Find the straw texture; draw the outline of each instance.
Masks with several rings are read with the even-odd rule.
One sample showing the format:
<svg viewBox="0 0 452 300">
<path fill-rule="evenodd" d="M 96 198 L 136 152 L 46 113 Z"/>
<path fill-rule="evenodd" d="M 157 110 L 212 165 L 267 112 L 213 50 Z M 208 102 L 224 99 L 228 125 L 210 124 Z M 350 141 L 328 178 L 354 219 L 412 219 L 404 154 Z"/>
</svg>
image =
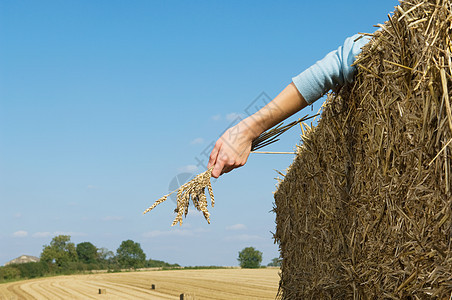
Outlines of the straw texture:
<svg viewBox="0 0 452 300">
<path fill-rule="evenodd" d="M 402 1 L 388 21 L 378 26 L 383 29 L 375 33 L 356 62 L 358 73 L 353 84 L 329 96 L 317 127 L 307 130 L 302 137 L 303 145 L 298 147 L 298 154 L 275 193 L 276 230 L 274 237 L 280 248 L 282 264 L 279 298 L 284 299 L 449 299 L 452 294 L 452 216 L 451 175 L 452 147 L 451 78 L 452 68 L 451 57 L 452 47 L 450 39 L 452 15 L 452 0 L 425 1 Z"/>
</svg>

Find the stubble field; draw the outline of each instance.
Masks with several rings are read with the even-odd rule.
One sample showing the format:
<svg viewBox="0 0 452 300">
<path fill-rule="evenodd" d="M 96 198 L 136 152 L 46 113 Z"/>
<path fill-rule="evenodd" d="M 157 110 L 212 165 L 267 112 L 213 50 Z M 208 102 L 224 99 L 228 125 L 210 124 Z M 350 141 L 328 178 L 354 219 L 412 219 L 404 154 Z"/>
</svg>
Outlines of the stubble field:
<svg viewBox="0 0 452 300">
<path fill-rule="evenodd" d="M 181 270 L 109 273 L 82 275 L 61 276 L 37 279 L 0 284 L 0 299 L 110 299 L 179 299 L 181 293 L 189 294 L 197 299 L 275 299 L 278 287 L 279 277 L 277 268 L 268 268 L 266 269 L 224 269 L 202 270 Z M 99 294 L 99 289 L 105 289 L 107 294 Z M 154 290 L 150 289 L 152 284 L 156 285 Z"/>
</svg>

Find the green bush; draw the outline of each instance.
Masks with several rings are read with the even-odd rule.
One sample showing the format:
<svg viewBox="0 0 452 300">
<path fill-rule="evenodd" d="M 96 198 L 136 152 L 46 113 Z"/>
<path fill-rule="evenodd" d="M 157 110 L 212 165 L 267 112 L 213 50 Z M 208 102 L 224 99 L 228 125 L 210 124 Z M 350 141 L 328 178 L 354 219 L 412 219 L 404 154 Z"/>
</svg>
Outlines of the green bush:
<svg viewBox="0 0 452 300">
<path fill-rule="evenodd" d="M 103 265 L 98 263 L 89 263 L 91 264 L 86 264 L 86 269 L 90 271 L 93 270 L 98 270 L 103 269 Z"/>
<path fill-rule="evenodd" d="M 29 263 L 16 264 L 12 266 L 20 271 L 20 277 L 24 279 L 29 279 L 38 277 L 42 277 L 50 272 L 50 269 L 48 264 L 44 262 L 27 262 Z"/>
<path fill-rule="evenodd" d="M 0 267 L 0 280 L 5 281 L 12 280 L 20 278 L 21 275 L 20 270 L 12 266 L 7 266 L 5 267 Z"/>
<path fill-rule="evenodd" d="M 155 267 L 180 267 L 180 265 L 176 264 L 171 264 L 163 261 L 150 259 L 146 261 L 145 266 L 146 267 L 150 268 Z"/>
</svg>

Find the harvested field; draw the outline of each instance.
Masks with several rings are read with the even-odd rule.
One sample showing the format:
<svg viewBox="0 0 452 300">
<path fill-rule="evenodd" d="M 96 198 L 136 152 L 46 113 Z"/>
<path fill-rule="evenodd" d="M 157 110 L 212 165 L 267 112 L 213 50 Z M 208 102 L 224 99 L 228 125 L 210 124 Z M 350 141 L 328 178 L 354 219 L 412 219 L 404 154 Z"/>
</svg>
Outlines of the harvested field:
<svg viewBox="0 0 452 300">
<path fill-rule="evenodd" d="M 225 269 L 203 270 L 182 270 L 112 273 L 82 275 L 60 276 L 0 284 L 0 299 L 178 299 L 181 293 L 195 294 L 196 299 L 275 299 L 278 287 L 279 277 L 277 267 L 267 269 Z M 99 289 L 106 289 L 106 294 L 99 294 Z M 151 289 L 151 284 L 155 284 L 155 290 Z"/>
</svg>

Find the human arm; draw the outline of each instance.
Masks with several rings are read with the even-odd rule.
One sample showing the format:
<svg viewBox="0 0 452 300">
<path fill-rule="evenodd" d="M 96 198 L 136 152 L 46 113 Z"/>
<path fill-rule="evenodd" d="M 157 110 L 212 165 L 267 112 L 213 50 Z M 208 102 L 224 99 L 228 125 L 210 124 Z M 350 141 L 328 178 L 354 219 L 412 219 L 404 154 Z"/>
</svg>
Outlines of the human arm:
<svg viewBox="0 0 452 300">
<path fill-rule="evenodd" d="M 308 105 L 293 83 L 291 83 L 275 98 L 257 112 L 243 120 L 236 125 L 228 129 L 217 141 L 212 151 L 209 160 L 208 167 L 215 166 L 212 172 L 213 177 L 218 178 L 221 174 L 229 172 L 233 169 L 243 166 L 246 162 L 250 153 L 252 141 L 256 138 L 263 132 L 284 120 Z"/>
<path fill-rule="evenodd" d="M 274 126 L 318 99 L 328 91 L 336 86 L 352 82 L 355 69 L 352 65 L 356 57 L 360 52 L 362 46 L 369 41 L 365 38 L 358 39 L 360 35 L 356 35 L 347 38 L 342 46 L 326 55 L 325 57 L 297 76 L 293 78 L 293 82 L 286 87 L 280 94 L 259 111 L 227 130 L 217 141 L 209 159 L 208 167 L 215 166 L 212 172 L 212 176 L 218 178 L 221 174 L 229 172 L 235 168 L 243 166 L 246 162 L 250 153 L 252 140 L 256 138 L 263 132 Z"/>
<path fill-rule="evenodd" d="M 338 86 L 342 86 L 347 83 L 352 83 L 356 69 L 353 65 L 357 55 L 361 52 L 361 48 L 369 41 L 368 37 L 357 34 L 347 38 L 341 46 L 327 54 L 323 59 L 318 61 L 313 65 L 295 77 L 292 78 L 293 82 L 297 88 L 304 97 L 307 103 L 310 105 L 321 97 L 328 91 Z"/>
</svg>

